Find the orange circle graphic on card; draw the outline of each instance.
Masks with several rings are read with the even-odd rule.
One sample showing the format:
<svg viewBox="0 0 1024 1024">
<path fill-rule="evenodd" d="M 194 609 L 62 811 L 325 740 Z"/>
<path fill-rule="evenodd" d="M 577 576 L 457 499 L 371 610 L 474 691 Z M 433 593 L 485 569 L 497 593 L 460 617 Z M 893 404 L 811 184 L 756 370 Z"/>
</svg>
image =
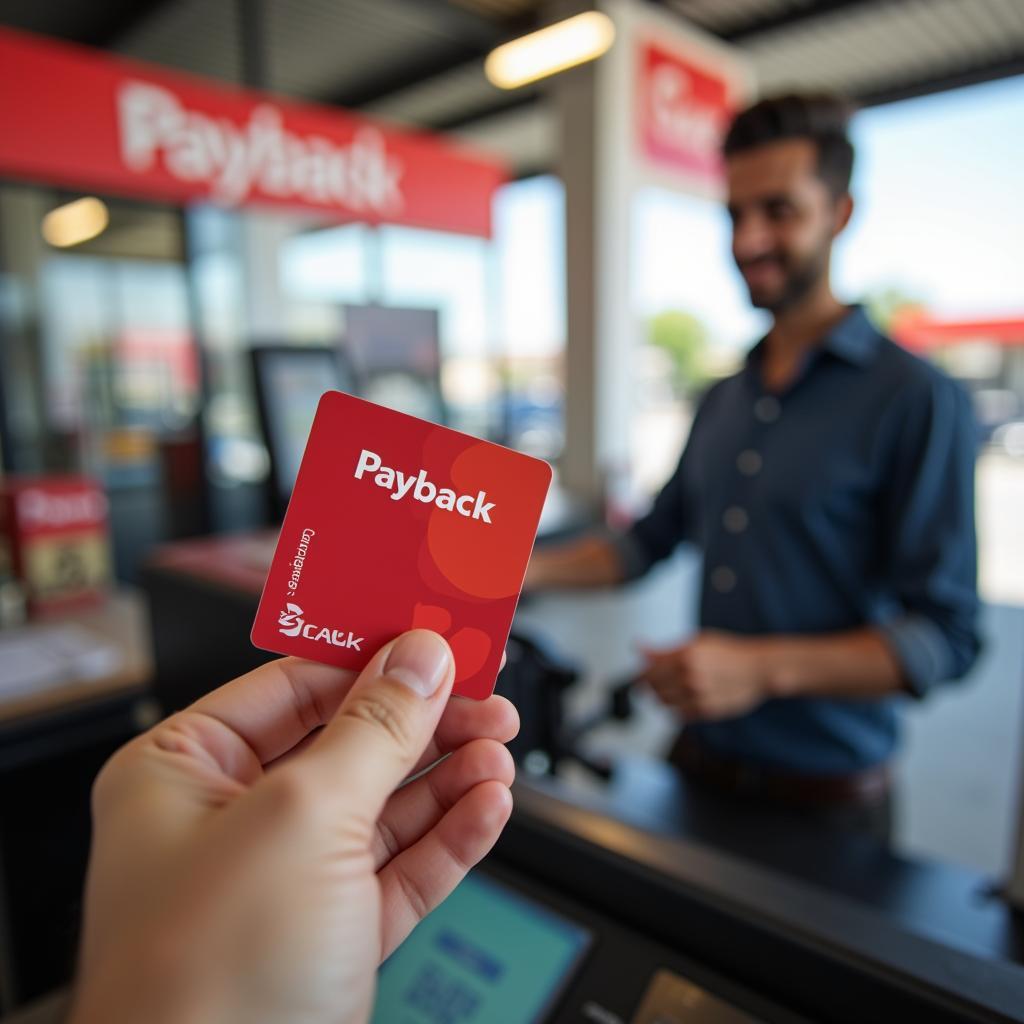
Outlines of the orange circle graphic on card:
<svg viewBox="0 0 1024 1024">
<path fill-rule="evenodd" d="M 451 481 L 458 490 L 476 494 L 482 490 L 481 482 L 486 480 L 485 501 L 493 504 L 489 522 L 436 509 L 431 513 L 427 534 L 428 551 L 441 574 L 470 598 L 493 599 L 513 595 L 518 591 L 533 539 L 533 532 L 522 527 L 529 517 L 537 494 L 522 477 L 523 461 L 510 451 L 503 461 L 502 450 L 490 445 L 479 444 L 468 448 L 457 456 L 451 466 Z"/>
</svg>

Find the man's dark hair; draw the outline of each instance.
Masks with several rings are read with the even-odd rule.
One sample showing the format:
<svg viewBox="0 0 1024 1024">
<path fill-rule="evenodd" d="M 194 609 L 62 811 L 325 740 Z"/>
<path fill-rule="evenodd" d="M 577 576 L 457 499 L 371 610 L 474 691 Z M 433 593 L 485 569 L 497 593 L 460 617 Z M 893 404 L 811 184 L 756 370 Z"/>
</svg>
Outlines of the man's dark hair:
<svg viewBox="0 0 1024 1024">
<path fill-rule="evenodd" d="M 818 152 L 818 174 L 836 197 L 848 192 L 852 170 L 854 152 L 847 133 L 853 105 L 840 97 L 828 94 L 787 94 L 762 100 L 737 115 L 725 138 L 723 150 L 726 157 L 764 145 L 788 139 L 808 139 L 816 145 Z"/>
</svg>

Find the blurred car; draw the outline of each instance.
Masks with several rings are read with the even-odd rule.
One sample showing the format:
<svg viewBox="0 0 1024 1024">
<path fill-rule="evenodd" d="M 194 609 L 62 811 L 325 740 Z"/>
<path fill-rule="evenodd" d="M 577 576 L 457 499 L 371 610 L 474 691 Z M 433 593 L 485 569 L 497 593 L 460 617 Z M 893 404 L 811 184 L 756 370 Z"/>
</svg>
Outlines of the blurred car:
<svg viewBox="0 0 1024 1024">
<path fill-rule="evenodd" d="M 994 430 L 991 436 L 991 442 L 992 446 L 1010 456 L 1016 458 L 1024 458 L 1024 420 L 1016 420 L 1002 425 Z"/>
<path fill-rule="evenodd" d="M 518 450 L 536 457 L 550 460 L 560 455 L 564 445 L 564 410 L 561 396 L 544 396 L 516 391 L 505 396 L 502 407 L 505 443 Z"/>
<path fill-rule="evenodd" d="M 973 404 L 981 443 L 993 441 L 996 432 L 1003 427 L 1011 424 L 1020 418 L 1022 411 L 1020 397 L 1013 390 L 1006 388 L 985 387 L 973 391 Z"/>
</svg>

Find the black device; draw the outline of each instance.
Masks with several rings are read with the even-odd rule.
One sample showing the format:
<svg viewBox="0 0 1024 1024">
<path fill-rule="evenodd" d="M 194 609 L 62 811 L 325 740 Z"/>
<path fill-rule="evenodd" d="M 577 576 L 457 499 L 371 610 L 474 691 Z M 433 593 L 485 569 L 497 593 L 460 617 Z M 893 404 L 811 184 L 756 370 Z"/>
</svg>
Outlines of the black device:
<svg viewBox="0 0 1024 1024">
<path fill-rule="evenodd" d="M 345 353 L 337 348 L 318 346 L 260 345 L 250 350 L 261 431 L 270 457 L 271 481 L 269 500 L 272 521 L 281 518 L 290 498 L 318 402 L 324 392 L 334 390 L 358 394 L 357 377 Z"/>
</svg>

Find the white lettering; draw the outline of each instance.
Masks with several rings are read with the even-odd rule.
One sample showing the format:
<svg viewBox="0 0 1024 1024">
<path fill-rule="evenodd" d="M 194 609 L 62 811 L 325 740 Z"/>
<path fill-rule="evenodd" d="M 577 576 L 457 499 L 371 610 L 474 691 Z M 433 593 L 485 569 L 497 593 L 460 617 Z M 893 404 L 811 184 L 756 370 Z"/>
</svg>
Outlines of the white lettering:
<svg viewBox="0 0 1024 1024">
<path fill-rule="evenodd" d="M 437 487 L 426 478 L 426 471 L 421 469 L 417 477 L 417 481 L 414 496 L 415 500 L 428 504 L 434 501 L 437 494 Z"/>
<path fill-rule="evenodd" d="M 354 472 L 355 479 L 363 479 L 367 473 L 372 473 L 374 485 L 392 492 L 389 496 L 392 501 L 399 501 L 411 494 L 414 500 L 427 504 L 435 504 L 437 508 L 446 511 L 456 511 L 464 517 L 475 519 L 488 524 L 492 523 L 490 513 L 495 507 L 495 502 L 488 502 L 486 492 L 481 490 L 476 493 L 459 495 L 451 488 L 440 488 L 428 478 L 426 469 L 421 469 L 414 475 L 384 465 L 381 455 L 363 448 L 358 457 Z"/>
<path fill-rule="evenodd" d="M 400 187 L 404 165 L 387 150 L 385 137 L 373 126 L 360 127 L 347 145 L 337 145 L 328 139 L 317 135 L 300 136 L 286 130 L 281 110 L 270 104 L 255 106 L 244 125 L 186 108 L 172 91 L 154 84 L 130 80 L 118 89 L 117 104 L 121 157 L 128 168 L 141 174 L 152 170 L 161 157 L 168 173 L 182 181 L 207 183 L 214 198 L 232 204 L 242 203 L 254 192 L 281 198 L 393 215 L 405 205 Z"/>
<path fill-rule="evenodd" d="M 406 477 L 402 472 L 395 470 L 396 480 L 396 488 L 395 493 L 391 495 L 392 500 L 399 500 L 404 497 L 410 491 L 416 479 L 412 476 Z"/>
<path fill-rule="evenodd" d="M 296 547 L 295 555 L 289 564 L 293 568 L 286 585 L 287 597 L 294 597 L 298 588 L 305 561 L 308 556 L 309 546 L 316 531 L 310 528 L 304 528 L 301 535 L 300 540 Z"/>
<path fill-rule="evenodd" d="M 483 504 L 486 497 L 485 491 L 479 491 L 477 497 L 473 512 L 473 519 L 481 519 L 490 524 L 489 511 L 494 508 L 494 503 Z"/>
<path fill-rule="evenodd" d="M 723 129 L 720 119 L 715 110 L 703 106 L 692 96 L 689 78 L 681 68 L 663 63 L 653 71 L 650 78 L 649 93 L 652 127 L 665 142 L 677 148 L 696 151 L 702 154 L 715 154 L 720 147 Z"/>
<path fill-rule="evenodd" d="M 280 613 L 278 623 L 280 632 L 284 635 L 292 637 L 301 635 L 303 638 L 326 643 L 333 646 L 362 651 L 361 645 L 366 637 L 356 636 L 353 632 L 317 626 L 304 621 L 302 608 L 291 602 L 287 602 L 285 611 Z"/>
<path fill-rule="evenodd" d="M 375 471 L 381 467 L 382 461 L 379 455 L 370 451 L 363 449 L 361 453 L 355 472 L 355 477 L 360 480 L 366 470 Z"/>
<path fill-rule="evenodd" d="M 73 525 L 95 525 L 103 522 L 107 509 L 107 499 L 100 491 L 84 490 L 74 493 L 59 494 L 33 488 L 22 491 L 17 498 L 18 516 L 27 528 L 50 527 L 65 527 Z"/>
</svg>

